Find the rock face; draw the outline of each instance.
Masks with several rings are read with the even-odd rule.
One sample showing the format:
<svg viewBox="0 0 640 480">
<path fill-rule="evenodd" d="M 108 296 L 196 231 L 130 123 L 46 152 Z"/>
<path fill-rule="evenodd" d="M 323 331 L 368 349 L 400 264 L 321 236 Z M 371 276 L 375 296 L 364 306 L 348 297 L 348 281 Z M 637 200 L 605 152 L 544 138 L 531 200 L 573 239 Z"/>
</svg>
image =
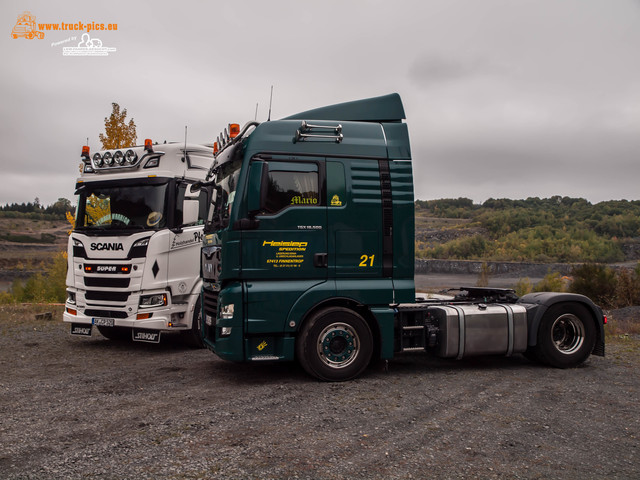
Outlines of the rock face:
<svg viewBox="0 0 640 480">
<path fill-rule="evenodd" d="M 484 262 L 488 266 L 490 275 L 505 275 L 523 277 L 543 277 L 550 272 L 557 272 L 563 275 L 569 275 L 574 265 L 557 263 L 549 264 L 522 263 L 508 262 L 497 262 L 489 261 L 485 262 L 477 261 L 449 260 L 421 259 L 416 259 L 415 264 L 415 274 L 480 274 Z"/>
</svg>

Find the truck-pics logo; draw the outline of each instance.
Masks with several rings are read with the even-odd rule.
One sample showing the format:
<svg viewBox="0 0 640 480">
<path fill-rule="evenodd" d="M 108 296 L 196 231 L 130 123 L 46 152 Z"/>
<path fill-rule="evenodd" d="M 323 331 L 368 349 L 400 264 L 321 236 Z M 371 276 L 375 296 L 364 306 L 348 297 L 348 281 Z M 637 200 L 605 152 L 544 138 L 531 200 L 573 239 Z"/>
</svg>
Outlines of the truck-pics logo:
<svg viewBox="0 0 640 480">
<path fill-rule="evenodd" d="M 110 52 L 115 52 L 116 48 L 107 47 L 103 46 L 102 41 L 96 37 L 92 39 L 88 33 L 84 33 L 81 38 L 81 40 L 76 47 L 63 47 L 63 56 L 108 56 Z"/>
<path fill-rule="evenodd" d="M 44 31 L 39 31 L 35 22 L 36 18 L 31 12 L 26 11 L 19 15 L 18 16 L 17 21 L 12 30 L 12 38 L 16 39 L 19 37 L 23 37 L 27 39 L 35 39 L 33 38 L 44 39 Z"/>
<path fill-rule="evenodd" d="M 51 31 L 60 32 L 78 33 L 77 34 L 64 39 L 52 42 L 51 47 L 58 46 L 66 43 L 78 41 L 78 36 L 81 32 L 80 40 L 76 46 L 67 46 L 62 49 L 63 56 L 107 56 L 111 53 L 116 51 L 116 48 L 105 46 L 100 38 L 91 38 L 88 32 L 105 31 L 118 31 L 118 23 L 101 23 L 93 21 L 87 23 L 80 21 L 71 22 L 45 23 L 36 23 L 36 17 L 31 11 L 25 11 L 17 16 L 17 20 L 11 31 L 11 37 L 14 39 L 22 38 L 29 39 L 44 39 L 45 33 Z"/>
</svg>

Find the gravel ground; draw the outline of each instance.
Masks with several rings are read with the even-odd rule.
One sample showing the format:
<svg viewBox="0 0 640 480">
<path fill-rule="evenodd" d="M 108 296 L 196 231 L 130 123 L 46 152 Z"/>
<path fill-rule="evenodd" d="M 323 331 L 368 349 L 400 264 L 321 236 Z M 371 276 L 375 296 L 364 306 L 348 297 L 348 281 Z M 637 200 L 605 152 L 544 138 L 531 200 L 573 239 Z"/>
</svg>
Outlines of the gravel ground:
<svg viewBox="0 0 640 480">
<path fill-rule="evenodd" d="M 561 370 L 539 367 L 520 357 L 446 361 L 419 355 L 403 355 L 390 362 L 386 373 L 380 364 L 355 381 L 340 384 L 322 383 L 309 378 L 296 364 L 238 365 L 222 361 L 208 351 L 187 349 L 175 338 L 165 337 L 160 345 L 108 341 L 95 332 L 93 338 L 72 338 L 57 312 L 53 321 L 34 320 L 33 313 L 0 309 L 0 477 L 7 479 L 95 478 L 309 478 L 313 479 L 372 478 L 495 478 L 640 479 L 640 434 L 639 391 L 640 339 L 631 336 L 608 343 L 606 358 L 592 357 L 579 369 Z"/>
</svg>

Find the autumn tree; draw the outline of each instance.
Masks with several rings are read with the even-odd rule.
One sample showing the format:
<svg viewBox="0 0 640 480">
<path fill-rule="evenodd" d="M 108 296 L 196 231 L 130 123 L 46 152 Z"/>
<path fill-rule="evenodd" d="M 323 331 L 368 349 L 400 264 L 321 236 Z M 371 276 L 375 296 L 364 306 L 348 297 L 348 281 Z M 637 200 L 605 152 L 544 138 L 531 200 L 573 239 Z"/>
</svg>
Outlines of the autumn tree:
<svg viewBox="0 0 640 480">
<path fill-rule="evenodd" d="M 127 109 L 120 111 L 120 107 L 115 101 L 112 105 L 112 112 L 110 116 L 105 118 L 105 134 L 100 134 L 99 138 L 102 143 L 103 149 L 123 148 L 135 145 L 137 137 L 136 130 L 136 126 L 132 117 L 126 124 Z"/>
</svg>

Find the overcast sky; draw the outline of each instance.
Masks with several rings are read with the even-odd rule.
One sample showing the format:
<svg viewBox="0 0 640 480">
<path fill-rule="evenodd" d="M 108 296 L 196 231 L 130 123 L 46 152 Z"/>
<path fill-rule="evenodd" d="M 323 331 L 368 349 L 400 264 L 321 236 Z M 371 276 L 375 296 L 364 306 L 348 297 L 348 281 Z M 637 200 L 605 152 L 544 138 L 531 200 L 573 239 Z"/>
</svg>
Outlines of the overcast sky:
<svg viewBox="0 0 640 480">
<path fill-rule="evenodd" d="M 0 204 L 39 200 L 46 206 L 61 197 L 72 198 L 81 149 L 88 139 L 93 153 L 101 147 L 98 139 L 114 101 L 127 110 L 137 125 L 138 141 L 183 141 L 186 124 L 190 143 L 211 143 L 226 124 L 253 120 L 258 103 L 258 121 L 267 119 L 270 86 L 274 85 L 272 119 L 324 105 L 398 92 L 403 99 L 412 146 L 417 199 L 468 197 L 479 203 L 489 198 L 548 197 L 554 195 L 582 197 L 594 202 L 613 199 L 640 199 L 640 0 L 351 0 L 312 2 L 276 0 L 147 2 L 23 1 L 3 0 L 0 5 L 2 74 L 0 78 L 0 163 L 1 171 Z M 31 11 L 38 23 L 117 23 L 117 31 L 89 32 L 113 50 L 105 57 L 63 56 L 63 47 L 77 47 L 82 31 L 45 31 L 44 39 L 11 38 L 12 29 L 23 10 Z"/>
</svg>

